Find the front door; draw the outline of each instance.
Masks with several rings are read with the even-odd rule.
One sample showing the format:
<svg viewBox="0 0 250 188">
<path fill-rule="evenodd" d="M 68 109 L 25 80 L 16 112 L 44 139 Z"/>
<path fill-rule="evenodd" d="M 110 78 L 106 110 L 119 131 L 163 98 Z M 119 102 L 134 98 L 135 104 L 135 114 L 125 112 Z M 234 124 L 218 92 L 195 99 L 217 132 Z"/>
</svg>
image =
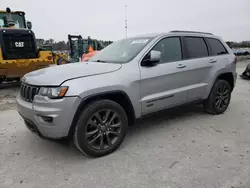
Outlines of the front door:
<svg viewBox="0 0 250 188">
<path fill-rule="evenodd" d="M 140 66 L 141 78 L 141 95 L 142 115 L 144 115 L 162 110 L 171 107 L 185 103 L 187 100 L 187 86 L 190 85 L 189 80 L 185 78 L 187 66 L 183 60 L 181 42 L 179 37 L 168 37 L 161 40 L 154 46 L 152 50 L 156 50 L 161 52 L 161 58 L 160 62 L 156 65 L 152 67 L 148 67 Z"/>
</svg>

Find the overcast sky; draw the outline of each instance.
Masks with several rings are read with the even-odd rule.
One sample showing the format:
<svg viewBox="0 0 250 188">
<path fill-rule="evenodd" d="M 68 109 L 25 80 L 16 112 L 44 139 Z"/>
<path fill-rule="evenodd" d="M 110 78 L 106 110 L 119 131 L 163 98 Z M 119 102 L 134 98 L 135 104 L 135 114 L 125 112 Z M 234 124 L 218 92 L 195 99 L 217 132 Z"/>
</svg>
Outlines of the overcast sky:
<svg viewBox="0 0 250 188">
<path fill-rule="evenodd" d="M 1 9 L 5 9 L 8 5 L 13 10 L 21 10 L 26 12 L 26 19 L 32 21 L 34 31 L 37 38 L 42 38 L 47 39 L 52 38 L 56 40 L 67 40 L 67 34 L 80 34 L 84 37 L 91 36 L 91 38 L 96 38 L 106 40 L 116 40 L 125 37 L 124 21 L 125 15 L 125 4 L 128 4 L 127 14 L 128 12 L 128 36 L 146 33 L 157 32 L 167 32 L 171 30 L 193 30 L 211 32 L 222 37 L 226 40 L 242 41 L 243 40 L 250 40 L 250 0 L 88 0 L 1 0 Z"/>
</svg>

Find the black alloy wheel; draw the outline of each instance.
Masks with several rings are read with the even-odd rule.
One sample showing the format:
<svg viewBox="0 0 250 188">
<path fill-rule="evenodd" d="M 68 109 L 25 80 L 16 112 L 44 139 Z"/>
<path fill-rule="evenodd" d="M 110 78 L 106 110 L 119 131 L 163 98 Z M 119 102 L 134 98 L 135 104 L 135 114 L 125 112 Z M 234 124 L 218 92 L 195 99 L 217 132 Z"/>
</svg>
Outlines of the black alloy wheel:
<svg viewBox="0 0 250 188">
<path fill-rule="evenodd" d="M 110 100 L 103 99 L 101 100 L 94 101 L 87 105 L 82 111 L 75 129 L 74 138 L 74 142 L 76 146 L 81 152 L 86 154 L 92 157 L 100 157 L 111 153 L 119 147 L 123 141 L 126 135 L 128 124 L 127 114 L 123 108 L 119 104 L 115 102 Z"/>
<path fill-rule="evenodd" d="M 220 85 L 217 91 L 215 101 L 215 106 L 218 110 L 222 110 L 227 107 L 230 99 L 230 89 L 227 84 L 223 84 L 221 85 Z"/>
<path fill-rule="evenodd" d="M 227 80 L 217 80 L 214 85 L 211 91 L 209 96 L 204 103 L 205 110 L 209 113 L 214 114 L 220 114 L 225 112 L 228 107 L 230 103 L 231 97 L 231 87 Z"/>
<path fill-rule="evenodd" d="M 95 149 L 100 150 L 106 149 L 112 146 L 118 139 L 120 135 L 121 131 L 121 121 L 120 117 L 117 113 L 110 109 L 105 109 L 95 113 L 92 117 L 88 120 L 86 128 L 86 135 L 87 141 L 90 146 Z"/>
</svg>

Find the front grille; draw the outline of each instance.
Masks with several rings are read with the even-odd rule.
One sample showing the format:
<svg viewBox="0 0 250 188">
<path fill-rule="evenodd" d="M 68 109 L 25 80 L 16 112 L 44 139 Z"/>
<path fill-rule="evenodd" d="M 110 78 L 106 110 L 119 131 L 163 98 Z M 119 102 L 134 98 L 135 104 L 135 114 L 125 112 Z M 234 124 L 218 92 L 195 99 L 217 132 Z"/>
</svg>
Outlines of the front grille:
<svg viewBox="0 0 250 188">
<path fill-rule="evenodd" d="M 20 94 L 23 99 L 28 102 L 33 102 L 34 96 L 38 94 L 39 90 L 39 87 L 33 86 L 23 83 L 21 85 L 21 89 Z"/>
<path fill-rule="evenodd" d="M 9 33 L 7 34 L 3 34 L 4 51 L 3 54 L 4 59 L 8 60 L 15 59 L 22 59 L 37 58 L 38 56 L 37 52 L 35 39 L 33 35 L 30 33 L 21 34 L 15 33 Z"/>
</svg>

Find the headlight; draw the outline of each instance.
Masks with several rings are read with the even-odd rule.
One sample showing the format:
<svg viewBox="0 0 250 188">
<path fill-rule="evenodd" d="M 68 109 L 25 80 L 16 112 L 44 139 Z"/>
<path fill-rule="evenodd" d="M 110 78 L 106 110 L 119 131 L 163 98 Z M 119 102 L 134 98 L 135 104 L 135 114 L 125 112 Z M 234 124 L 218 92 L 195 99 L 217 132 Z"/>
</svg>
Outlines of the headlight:
<svg viewBox="0 0 250 188">
<path fill-rule="evenodd" d="M 46 96 L 52 99 L 56 99 L 64 97 L 68 89 L 68 87 L 64 86 L 60 87 L 41 87 L 39 91 L 38 95 L 45 96 Z"/>
</svg>

